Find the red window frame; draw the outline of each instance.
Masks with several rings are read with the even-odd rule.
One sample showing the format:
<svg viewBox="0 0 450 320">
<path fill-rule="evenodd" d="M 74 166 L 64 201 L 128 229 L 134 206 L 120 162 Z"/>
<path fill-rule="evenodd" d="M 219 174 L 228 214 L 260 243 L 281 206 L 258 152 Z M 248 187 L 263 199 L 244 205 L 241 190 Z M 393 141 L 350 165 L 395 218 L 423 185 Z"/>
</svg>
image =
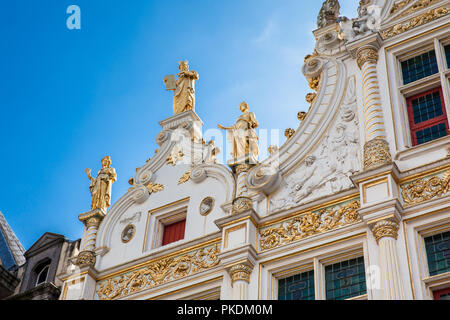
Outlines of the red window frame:
<svg viewBox="0 0 450 320">
<path fill-rule="evenodd" d="M 442 88 L 438 87 L 407 98 L 407 107 L 410 127 L 413 144 L 414 146 L 418 145 L 417 139 L 416 132 L 436 125 L 444 122 L 448 133 L 449 127 L 445 105 Z M 441 101 L 442 115 L 417 124 L 414 123 L 414 115 L 412 105 L 412 101 L 424 96 L 431 94 L 439 91 Z"/>
<path fill-rule="evenodd" d="M 164 226 L 162 242 L 162 246 L 178 241 L 184 239 L 186 219 L 183 219 L 183 220 L 167 225 Z"/>
<path fill-rule="evenodd" d="M 440 300 L 440 297 L 441 295 L 450 293 L 450 287 L 448 288 L 436 291 L 433 292 L 434 300 Z"/>
</svg>

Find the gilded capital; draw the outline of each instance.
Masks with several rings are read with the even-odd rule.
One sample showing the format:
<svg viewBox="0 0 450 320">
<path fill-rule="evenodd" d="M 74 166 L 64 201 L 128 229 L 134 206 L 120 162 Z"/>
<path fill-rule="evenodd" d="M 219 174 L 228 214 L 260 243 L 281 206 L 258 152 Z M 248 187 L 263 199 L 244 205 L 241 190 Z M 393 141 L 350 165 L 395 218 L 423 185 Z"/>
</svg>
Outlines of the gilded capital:
<svg viewBox="0 0 450 320">
<path fill-rule="evenodd" d="M 236 281 L 242 280 L 248 282 L 246 283 L 250 283 L 250 275 L 253 269 L 254 268 L 244 264 L 237 264 L 232 267 L 229 271 L 230 277 L 231 275 L 232 283 Z"/>
<path fill-rule="evenodd" d="M 364 170 L 369 170 L 383 165 L 392 163 L 392 158 L 390 153 L 389 146 L 388 142 L 383 139 L 377 138 L 367 142 L 364 147 Z"/>
<path fill-rule="evenodd" d="M 239 214 L 253 208 L 253 203 L 251 199 L 246 197 L 238 197 L 233 200 L 232 209 L 232 214 Z"/>
<path fill-rule="evenodd" d="M 245 164 L 240 164 L 236 166 L 235 171 L 237 176 L 238 174 L 238 177 L 241 173 L 245 173 L 249 171 L 252 167 L 250 164 L 243 163 Z"/>
<path fill-rule="evenodd" d="M 384 237 L 390 237 L 396 239 L 397 239 L 398 235 L 398 231 L 399 227 L 398 223 L 390 220 L 384 220 L 377 222 L 372 228 L 372 232 L 378 244 L 379 240 Z"/>
<path fill-rule="evenodd" d="M 86 266 L 94 266 L 96 261 L 95 253 L 91 251 L 82 251 L 77 256 L 75 264 L 81 267 Z"/>
<path fill-rule="evenodd" d="M 98 217 L 91 217 L 93 218 L 89 218 L 86 222 L 86 224 L 87 228 L 94 227 L 98 228 L 101 222 L 101 219 Z"/>
<path fill-rule="evenodd" d="M 367 47 L 363 47 L 358 50 L 356 55 L 357 63 L 360 69 L 361 69 L 363 65 L 367 62 L 370 62 L 376 64 L 378 60 L 378 51 L 375 47 L 369 46 Z"/>
</svg>

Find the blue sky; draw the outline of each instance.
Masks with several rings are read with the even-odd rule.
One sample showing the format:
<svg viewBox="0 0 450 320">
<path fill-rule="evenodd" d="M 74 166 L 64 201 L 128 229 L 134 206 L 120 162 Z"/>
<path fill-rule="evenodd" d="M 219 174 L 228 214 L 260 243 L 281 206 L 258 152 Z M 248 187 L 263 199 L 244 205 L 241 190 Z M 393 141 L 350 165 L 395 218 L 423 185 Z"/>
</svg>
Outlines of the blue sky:
<svg viewBox="0 0 450 320">
<path fill-rule="evenodd" d="M 200 76 L 196 89 L 196 111 L 204 123 L 204 129 L 216 127 L 217 123 L 232 124 L 239 114 L 238 103 L 247 101 L 263 129 L 298 128 L 297 112 L 308 109 L 304 97 L 310 90 L 301 72 L 304 56 L 314 51 L 313 32 L 322 1 L 286 0 L 199 0 L 195 1 L 105 0 L 17 0 L 2 2 L 0 9 L 0 28 L 2 32 L 0 68 L 0 97 L 1 101 L 0 134 L 0 209 L 27 250 L 46 231 L 63 234 L 71 240 L 81 237 L 83 226 L 77 219 L 78 214 L 90 210 L 89 182 L 83 170 L 88 167 L 97 173 L 102 156 L 110 155 L 119 178 L 113 187 L 113 202 L 123 195 L 129 187 L 128 180 L 158 148 L 154 139 L 160 131 L 159 121 L 172 115 L 172 93 L 165 90 L 162 80 L 165 75 L 177 73 L 178 60 L 187 59 Z M 68 30 L 66 26 L 66 9 L 71 3 L 81 7 L 81 30 Z M 341 0 L 341 15 L 356 17 L 357 0 Z"/>
</svg>

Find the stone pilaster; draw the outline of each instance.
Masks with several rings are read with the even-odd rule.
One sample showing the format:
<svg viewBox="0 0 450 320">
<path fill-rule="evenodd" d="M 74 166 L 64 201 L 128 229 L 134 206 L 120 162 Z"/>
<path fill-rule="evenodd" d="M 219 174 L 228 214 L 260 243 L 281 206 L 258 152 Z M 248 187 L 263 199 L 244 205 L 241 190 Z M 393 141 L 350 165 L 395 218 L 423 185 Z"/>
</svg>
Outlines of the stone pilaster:
<svg viewBox="0 0 450 320">
<path fill-rule="evenodd" d="M 359 48 L 356 52 L 357 63 L 362 72 L 363 79 L 362 83 L 363 99 L 364 125 L 366 143 L 364 149 L 364 169 L 366 170 L 393 162 L 389 150 L 389 145 L 386 139 L 386 132 L 384 122 L 381 100 L 377 71 L 378 53 L 378 46 L 371 44 Z"/>
<path fill-rule="evenodd" d="M 386 300 L 405 300 L 405 295 L 401 278 L 397 248 L 397 241 L 399 224 L 395 221 L 387 219 L 379 221 L 372 226 L 372 231 L 378 245 L 378 255 L 380 271 L 382 298 Z"/>
</svg>

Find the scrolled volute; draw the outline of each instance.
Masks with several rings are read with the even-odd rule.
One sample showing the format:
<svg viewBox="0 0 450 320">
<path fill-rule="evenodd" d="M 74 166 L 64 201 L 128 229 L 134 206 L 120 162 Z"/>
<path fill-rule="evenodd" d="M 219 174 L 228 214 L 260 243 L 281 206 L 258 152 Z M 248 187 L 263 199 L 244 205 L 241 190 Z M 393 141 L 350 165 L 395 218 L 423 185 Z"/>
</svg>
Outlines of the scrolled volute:
<svg viewBox="0 0 450 320">
<path fill-rule="evenodd" d="M 302 68 L 302 72 L 307 79 L 308 79 L 319 77 L 323 70 L 324 64 L 324 60 L 318 57 L 309 57 L 305 62 L 305 63 Z"/>
<path fill-rule="evenodd" d="M 149 197 L 149 192 L 145 185 L 141 184 L 136 184 L 131 188 L 129 190 L 131 193 L 132 200 L 137 203 L 140 204 L 146 201 Z"/>
<path fill-rule="evenodd" d="M 157 136 L 155 140 L 158 145 L 161 146 L 167 141 L 169 141 L 171 138 L 171 131 L 169 130 L 162 130 Z"/>
<path fill-rule="evenodd" d="M 257 191 L 261 191 L 268 195 L 272 193 L 277 190 L 281 183 L 282 177 L 280 171 L 272 165 L 268 164 L 263 165 L 259 165 L 251 169 L 248 174 L 246 183 L 249 188 Z"/>
<path fill-rule="evenodd" d="M 196 166 L 198 167 L 194 167 L 191 172 L 190 177 L 193 182 L 198 184 L 205 180 L 207 177 L 207 173 L 204 167 L 202 166 Z"/>
</svg>

